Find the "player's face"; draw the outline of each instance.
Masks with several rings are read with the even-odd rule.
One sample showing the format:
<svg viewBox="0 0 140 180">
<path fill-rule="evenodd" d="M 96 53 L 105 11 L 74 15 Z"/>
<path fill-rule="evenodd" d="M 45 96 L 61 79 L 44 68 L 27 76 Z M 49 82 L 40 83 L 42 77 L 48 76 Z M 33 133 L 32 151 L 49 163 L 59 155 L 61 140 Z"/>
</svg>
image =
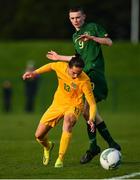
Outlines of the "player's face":
<svg viewBox="0 0 140 180">
<path fill-rule="evenodd" d="M 77 30 L 79 30 L 82 25 L 84 24 L 86 16 L 85 17 L 85 13 L 84 15 L 81 11 L 76 11 L 78 12 L 70 12 L 69 14 L 69 18 L 72 24 L 75 28 Z"/>
<path fill-rule="evenodd" d="M 68 68 L 68 73 L 72 78 L 73 79 L 77 78 L 82 72 L 82 68 L 77 67 L 73 66 L 72 68 Z"/>
</svg>

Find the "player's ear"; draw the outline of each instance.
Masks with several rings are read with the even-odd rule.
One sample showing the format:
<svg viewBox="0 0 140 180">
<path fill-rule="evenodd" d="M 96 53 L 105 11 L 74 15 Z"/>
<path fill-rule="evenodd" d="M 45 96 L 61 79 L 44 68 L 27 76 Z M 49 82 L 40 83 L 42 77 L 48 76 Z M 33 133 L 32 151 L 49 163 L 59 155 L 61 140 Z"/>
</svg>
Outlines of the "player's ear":
<svg viewBox="0 0 140 180">
<path fill-rule="evenodd" d="M 83 18 L 85 21 L 86 17 L 86 14 L 83 14 Z"/>
</svg>

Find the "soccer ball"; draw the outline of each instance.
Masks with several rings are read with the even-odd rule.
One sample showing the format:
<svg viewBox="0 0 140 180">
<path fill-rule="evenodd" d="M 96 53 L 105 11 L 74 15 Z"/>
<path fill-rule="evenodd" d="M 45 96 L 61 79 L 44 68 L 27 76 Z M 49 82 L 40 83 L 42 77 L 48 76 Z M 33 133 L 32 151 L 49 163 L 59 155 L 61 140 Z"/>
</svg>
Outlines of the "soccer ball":
<svg viewBox="0 0 140 180">
<path fill-rule="evenodd" d="M 121 153 L 117 150 L 113 148 L 110 148 L 106 149 L 101 153 L 100 158 L 100 163 L 103 168 L 107 170 L 118 168 L 121 163 Z"/>
</svg>

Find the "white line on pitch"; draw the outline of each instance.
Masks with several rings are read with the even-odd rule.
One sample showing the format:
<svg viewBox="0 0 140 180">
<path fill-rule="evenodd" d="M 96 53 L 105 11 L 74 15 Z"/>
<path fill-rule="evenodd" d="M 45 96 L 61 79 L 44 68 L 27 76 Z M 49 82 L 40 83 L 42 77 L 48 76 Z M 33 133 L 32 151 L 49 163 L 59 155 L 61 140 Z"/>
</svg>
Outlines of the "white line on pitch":
<svg viewBox="0 0 140 180">
<path fill-rule="evenodd" d="M 125 179 L 135 177 L 140 175 L 140 172 L 134 172 L 136 173 L 127 174 L 129 175 L 120 176 L 116 177 L 108 178 L 108 180 L 119 179 L 123 179 L 124 178 Z"/>
</svg>

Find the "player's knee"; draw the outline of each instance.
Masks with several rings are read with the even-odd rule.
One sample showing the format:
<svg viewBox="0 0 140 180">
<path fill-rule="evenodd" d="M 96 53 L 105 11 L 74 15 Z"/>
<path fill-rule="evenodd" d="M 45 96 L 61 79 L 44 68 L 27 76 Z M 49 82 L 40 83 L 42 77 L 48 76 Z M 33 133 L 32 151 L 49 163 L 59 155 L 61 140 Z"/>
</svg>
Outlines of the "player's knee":
<svg viewBox="0 0 140 180">
<path fill-rule="evenodd" d="M 37 131 L 35 134 L 35 138 L 41 140 L 42 140 L 42 138 L 41 133 L 40 135 Z"/>
<path fill-rule="evenodd" d="M 63 131 L 69 132 L 73 132 L 72 131 L 73 126 L 70 124 L 68 125 L 67 123 L 67 125 L 63 127 Z"/>
<path fill-rule="evenodd" d="M 39 139 L 39 137 L 37 133 L 35 133 L 35 138 L 38 139 Z"/>
<path fill-rule="evenodd" d="M 69 126 L 73 126 L 72 127 L 74 126 L 76 122 L 76 118 L 74 114 L 70 114 L 68 121 L 69 122 Z"/>
<path fill-rule="evenodd" d="M 74 125 L 75 125 L 76 121 L 76 119 L 74 115 L 71 114 L 69 115 L 66 117 L 65 117 L 64 121 L 63 130 L 66 131 L 71 132 Z"/>
<path fill-rule="evenodd" d="M 96 114 L 95 118 L 96 124 L 96 125 L 101 124 L 99 123 L 103 122 L 103 120 L 101 116 L 97 113 Z"/>
</svg>

